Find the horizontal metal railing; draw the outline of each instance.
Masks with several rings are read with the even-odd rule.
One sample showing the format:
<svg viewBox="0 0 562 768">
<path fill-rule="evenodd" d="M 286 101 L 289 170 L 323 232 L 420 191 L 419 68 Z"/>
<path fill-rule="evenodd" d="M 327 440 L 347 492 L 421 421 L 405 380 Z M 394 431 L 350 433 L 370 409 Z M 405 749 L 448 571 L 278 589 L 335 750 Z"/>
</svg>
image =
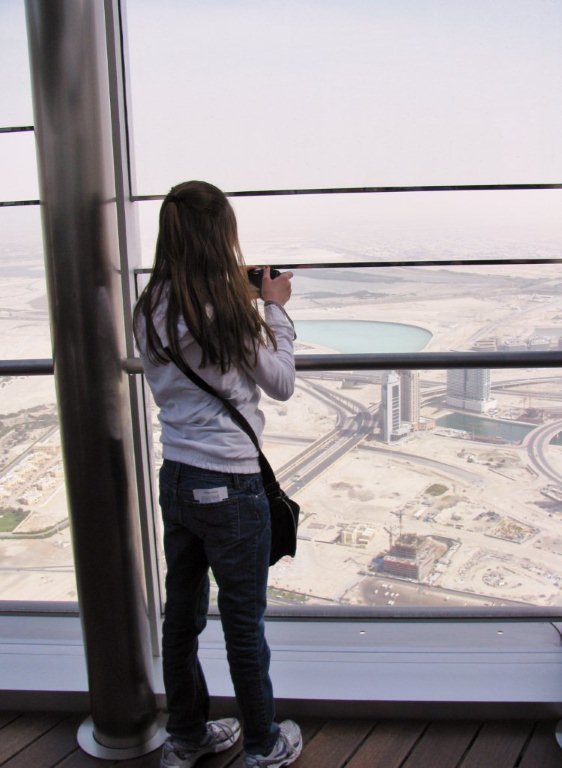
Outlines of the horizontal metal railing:
<svg viewBox="0 0 562 768">
<path fill-rule="evenodd" d="M 11 133 L 30 132 L 34 131 L 34 126 L 14 126 L 0 127 L 0 134 L 5 133 Z"/>
<path fill-rule="evenodd" d="M 535 258 L 500 258 L 454 259 L 395 260 L 380 261 L 364 260 L 335 261 L 307 263 L 268 263 L 269 266 L 281 269 L 301 270 L 320 269 L 384 268 L 425 267 L 466 266 L 506 266 L 562 264 L 562 258 L 542 257 Z M 152 273 L 152 267 L 143 267 L 134 269 L 134 275 L 145 275 Z"/>
<path fill-rule="evenodd" d="M 54 371 L 54 364 L 52 359 L 23 359 L 19 360 L 0 360 L 0 376 L 30 376 L 53 375 Z"/>
<path fill-rule="evenodd" d="M 418 185 L 388 186 L 374 186 L 282 189 L 254 190 L 239 190 L 226 192 L 227 196 L 232 198 L 316 195 L 378 194 L 410 193 L 421 192 L 425 193 L 436 192 L 472 192 L 505 191 L 561 190 L 562 183 L 553 183 L 516 183 L 494 184 Z M 136 202 L 158 201 L 164 199 L 165 194 L 131 195 L 130 200 Z M 7 206 L 39 205 L 41 200 L 21 200 L 17 201 L 0 201 L 0 207 Z M 0 132 L 11 132 L 29 130 L 33 130 L 32 126 L 0 129 Z"/>
<path fill-rule="evenodd" d="M 475 368 L 545 368 L 562 367 L 562 350 L 532 352 L 462 352 L 354 354 L 297 354 L 295 358 L 297 371 L 307 372 L 316 371 L 385 370 L 431 370 Z M 139 374 L 143 372 L 140 358 L 128 358 L 123 361 L 123 369 L 129 374 Z"/>
<path fill-rule="evenodd" d="M 453 185 L 412 185 L 390 186 L 374 186 L 284 189 L 254 190 L 233 191 L 225 193 L 228 197 L 252 197 L 275 196 L 309 195 L 344 194 L 381 194 L 408 192 L 426 192 L 487 191 L 543 190 L 562 189 L 562 183 L 513 183 L 509 184 L 483 184 Z M 137 202 L 162 200 L 166 195 L 160 194 L 152 195 L 133 195 L 131 199 Z"/>
<path fill-rule="evenodd" d="M 2 201 L 0 201 L 0 207 L 9 207 L 32 206 L 38 206 L 42 203 L 39 199 L 30 199 L 28 200 Z"/>
<path fill-rule="evenodd" d="M 549 368 L 562 367 L 562 350 L 531 352 L 461 352 L 354 354 L 296 354 L 296 369 L 303 372 L 322 371 L 379 370 L 432 370 L 480 368 L 495 369 L 526 368 Z M 52 358 L 38 360 L 0 360 L 0 376 L 30 376 L 51 375 L 55 372 Z M 122 370 L 128 374 L 143 374 L 141 358 L 132 357 L 122 360 Z"/>
</svg>

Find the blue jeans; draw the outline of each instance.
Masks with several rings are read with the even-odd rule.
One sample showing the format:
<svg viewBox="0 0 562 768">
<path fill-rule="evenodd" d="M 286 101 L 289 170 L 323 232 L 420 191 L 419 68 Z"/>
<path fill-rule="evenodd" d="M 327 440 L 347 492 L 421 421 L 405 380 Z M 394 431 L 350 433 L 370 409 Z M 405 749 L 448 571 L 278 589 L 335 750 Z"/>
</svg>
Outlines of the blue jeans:
<svg viewBox="0 0 562 768">
<path fill-rule="evenodd" d="M 225 638 L 229 668 L 244 727 L 244 746 L 248 753 L 269 754 L 280 730 L 274 722 L 274 700 L 269 672 L 270 652 L 265 636 L 264 625 L 271 531 L 268 504 L 260 474 L 228 474 L 206 470 L 165 459 L 160 472 L 160 501 L 164 523 L 164 544 L 167 567 L 165 616 L 163 626 L 163 669 L 169 716 L 167 729 L 171 735 L 197 744 L 205 734 L 209 710 L 209 696 L 203 671 L 198 659 L 198 636 L 206 626 L 209 601 L 209 566 L 213 572 L 218 588 L 218 604 Z"/>
</svg>

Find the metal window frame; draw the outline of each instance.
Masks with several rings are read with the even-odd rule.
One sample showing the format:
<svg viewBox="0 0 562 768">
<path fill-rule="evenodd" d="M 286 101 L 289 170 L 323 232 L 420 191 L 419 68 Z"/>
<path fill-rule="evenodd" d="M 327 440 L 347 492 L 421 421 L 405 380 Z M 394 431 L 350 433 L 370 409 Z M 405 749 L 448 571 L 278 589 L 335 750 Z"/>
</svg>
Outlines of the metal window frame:
<svg viewBox="0 0 562 768">
<path fill-rule="evenodd" d="M 126 47 L 127 31 L 125 2 L 118 0 L 115 4 L 106 1 L 109 76 L 114 99 L 114 160 L 118 191 L 118 211 L 123 274 L 129 277 L 123 281 L 125 308 L 132 303 L 133 290 L 132 284 L 137 274 L 148 270 L 138 269 L 131 262 L 138 238 L 136 203 L 164 199 L 164 194 L 143 195 L 133 194 L 135 188 L 132 131 L 128 90 L 129 70 Z M 469 367 L 508 368 L 528 367 L 539 368 L 562 367 L 562 350 L 550 352 L 508 352 L 500 354 L 487 352 L 354 355 L 298 355 L 297 371 L 322 371 L 408 369 L 426 370 Z M 156 605 L 159 587 L 158 563 L 154 548 L 155 491 L 150 476 L 151 451 L 146 410 L 146 399 L 140 375 L 142 371 L 139 359 L 134 357 L 134 347 L 129 325 L 127 342 L 128 356 L 123 362 L 123 372 L 130 375 L 134 419 L 138 426 L 134 436 L 145 541 L 145 556 L 152 606 L 152 627 L 156 627 L 159 616 Z M 231 197 L 270 197 L 281 196 L 415 193 L 555 190 L 562 189 L 562 183 L 503 183 L 495 184 L 333 187 L 323 188 L 237 190 L 226 193 Z M 423 261 L 349 262 L 339 265 L 347 267 L 377 267 L 483 265 L 551 264 L 560 263 L 562 259 L 510 259 L 440 260 Z M 52 375 L 54 368 L 52 359 L 32 360 L 0 360 L 0 375 Z M 0 201 L 0 207 L 40 205 L 40 200 Z M 0 129 L 0 133 L 34 131 L 34 126 L 10 126 Z M 416 608 L 403 614 L 406 621 L 421 614 Z M 546 612 L 531 611 L 532 617 L 555 618 Z M 400 611 L 390 610 L 384 614 L 393 619 L 402 617 Z M 46 604 L 45 612 L 60 611 L 59 604 Z M 338 618 L 348 621 L 362 616 L 343 615 L 338 608 Z M 442 620 L 453 612 L 446 609 L 447 616 L 438 611 L 433 613 L 436 619 Z M 309 265 L 316 267 L 338 267 L 337 262 Z M 0 603 L 0 609 L 15 610 L 14 604 Z M 293 269 L 303 265 L 284 265 Z M 152 642 L 156 642 L 155 628 Z"/>
<path fill-rule="evenodd" d="M 377 714 L 422 716 L 431 710 L 432 702 L 423 701 L 436 679 L 451 685 L 450 699 L 443 698 L 437 703 L 444 715 L 469 712 L 480 706 L 493 708 L 495 713 L 534 712 L 541 701 L 541 712 L 561 713 L 556 678 L 561 666 L 556 632 L 536 612 L 521 618 L 463 613 L 430 616 L 390 609 L 377 615 L 358 612 L 352 617 L 337 608 L 337 615 L 304 613 L 289 617 L 270 611 L 275 620 L 269 630 L 275 673 L 279 677 L 278 696 L 302 700 L 301 709 L 307 713 L 311 697 L 338 707 L 338 717 L 364 695 L 364 703 L 375 706 L 372 680 L 377 680 L 377 691 L 387 691 L 388 700 Z M 87 708 L 87 683 L 82 666 L 81 638 L 78 619 L 68 615 L 71 604 L 60 603 L 0 602 L 3 644 L 8 649 L 0 661 L 14 683 L 13 690 L 5 683 L 4 702 L 36 708 L 37 704 L 67 706 L 78 699 Z M 298 371 L 399 368 L 436 369 L 449 367 L 550 368 L 562 366 L 562 353 L 469 353 L 431 353 L 379 355 L 305 355 L 297 358 Z M 231 696 L 219 622 L 209 621 L 209 632 L 203 640 L 202 653 L 214 696 Z M 125 248 L 134 250 L 134 205 L 148 199 L 160 199 L 164 196 L 130 196 L 132 167 L 129 141 L 124 154 L 126 161 L 119 173 L 129 179 L 122 183 L 118 214 Z M 351 188 L 327 190 L 260 190 L 229 193 L 234 197 L 310 194 L 349 194 L 448 191 L 476 191 L 474 185 L 449 187 Z M 53 360 L 0 360 L 0 375 L 53 375 Z M 142 483 L 147 481 L 150 448 L 145 437 L 146 415 L 139 396 L 137 417 L 140 426 L 135 438 Z M 130 345 L 122 366 L 135 389 L 142 385 L 141 366 Z M 114 53 L 118 67 L 114 73 L 116 93 L 126 85 L 126 62 L 114 39 Z M 510 624 L 496 633 L 506 639 L 522 620 L 525 624 L 522 638 L 505 647 L 502 640 L 486 646 L 498 627 Z M 486 190 L 533 189 L 561 189 L 559 185 L 487 185 Z M 132 130 L 126 119 L 126 91 L 115 129 L 121 134 Z M 40 205 L 39 199 L 1 202 L 0 207 Z M 522 691 L 498 696 L 506 680 L 519 685 Z M 160 612 L 152 605 L 153 636 L 158 633 Z M 122 17 L 116 31 L 121 44 L 127 35 Z M 152 508 L 145 507 L 146 526 L 151 527 Z M 144 554 L 152 569 L 157 567 L 150 550 Z M 469 629 L 474 640 L 466 642 L 465 621 L 471 622 Z M 130 280 L 131 265 L 124 261 L 123 274 Z M 558 263 L 558 260 L 526 260 L 522 263 Z M 470 647 L 467 653 L 458 650 L 459 638 Z M 410 262 L 390 262 L 387 266 L 411 266 Z M 441 262 L 416 263 L 415 266 L 432 266 Z M 326 686 L 327 664 L 331 685 Z M 155 675 L 161 666 L 155 662 Z M 356 691 L 362 685 L 361 697 Z"/>
</svg>

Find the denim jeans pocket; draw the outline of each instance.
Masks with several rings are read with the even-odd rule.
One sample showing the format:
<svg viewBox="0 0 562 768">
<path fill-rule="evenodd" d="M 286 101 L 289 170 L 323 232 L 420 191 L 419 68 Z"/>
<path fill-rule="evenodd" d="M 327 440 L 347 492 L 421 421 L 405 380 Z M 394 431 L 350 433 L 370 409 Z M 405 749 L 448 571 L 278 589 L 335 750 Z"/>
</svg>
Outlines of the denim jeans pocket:
<svg viewBox="0 0 562 768">
<path fill-rule="evenodd" d="M 180 493 L 179 505 L 183 521 L 203 540 L 211 539 L 218 544 L 225 545 L 237 540 L 240 534 L 239 503 L 237 497 L 231 497 L 218 503 L 208 503 L 196 502 L 184 497 Z"/>
</svg>

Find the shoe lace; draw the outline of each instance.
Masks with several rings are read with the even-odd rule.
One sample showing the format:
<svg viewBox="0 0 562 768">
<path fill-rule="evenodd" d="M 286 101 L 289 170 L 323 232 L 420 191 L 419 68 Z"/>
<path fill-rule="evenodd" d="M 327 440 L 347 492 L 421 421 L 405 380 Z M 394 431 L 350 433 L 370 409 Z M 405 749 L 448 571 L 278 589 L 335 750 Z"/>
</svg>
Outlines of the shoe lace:
<svg viewBox="0 0 562 768">
<path fill-rule="evenodd" d="M 232 730 L 229 726 L 224 723 L 215 721 L 207 725 L 207 735 L 203 741 L 207 743 L 212 740 L 226 741 L 232 738 L 233 735 Z"/>
</svg>

